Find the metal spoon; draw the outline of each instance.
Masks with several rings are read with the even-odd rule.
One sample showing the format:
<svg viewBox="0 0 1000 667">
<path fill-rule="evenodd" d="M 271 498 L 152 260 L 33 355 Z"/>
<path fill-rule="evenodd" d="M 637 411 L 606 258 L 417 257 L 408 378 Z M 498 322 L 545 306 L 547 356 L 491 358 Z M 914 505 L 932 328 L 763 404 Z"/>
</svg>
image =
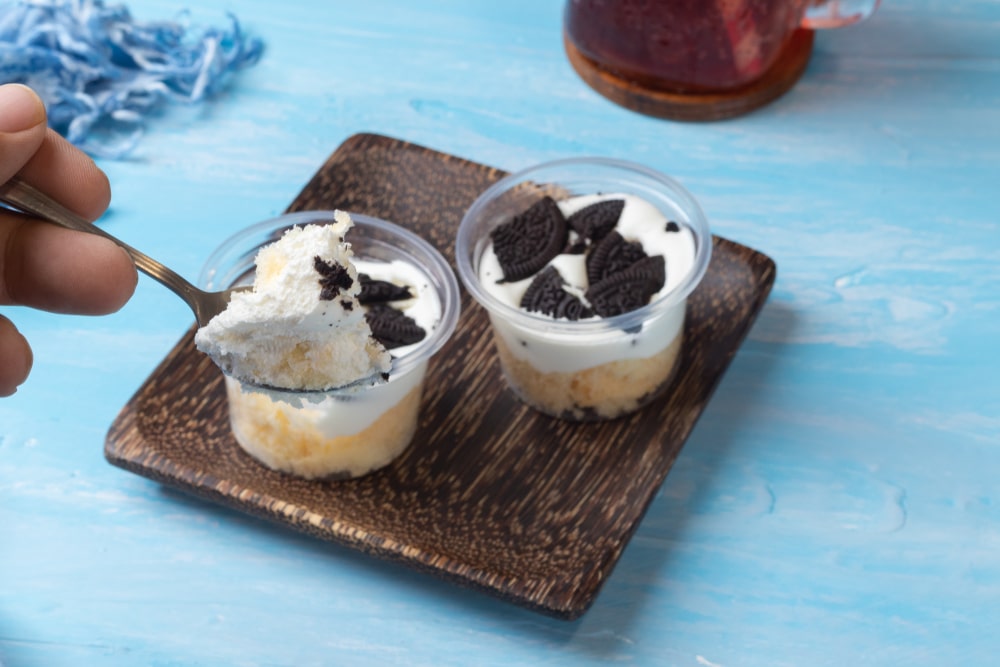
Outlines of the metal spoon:
<svg viewBox="0 0 1000 667">
<path fill-rule="evenodd" d="M 0 201 L 20 211 L 66 228 L 102 236 L 116 243 L 127 251 L 137 268 L 173 291 L 187 303 L 194 313 L 199 326 L 204 326 L 216 315 L 224 310 L 233 292 L 249 289 L 248 285 L 217 292 L 207 292 L 196 287 L 172 270 L 141 252 L 131 247 L 107 232 L 77 215 L 35 188 L 15 177 L 0 186 Z"/>
</svg>

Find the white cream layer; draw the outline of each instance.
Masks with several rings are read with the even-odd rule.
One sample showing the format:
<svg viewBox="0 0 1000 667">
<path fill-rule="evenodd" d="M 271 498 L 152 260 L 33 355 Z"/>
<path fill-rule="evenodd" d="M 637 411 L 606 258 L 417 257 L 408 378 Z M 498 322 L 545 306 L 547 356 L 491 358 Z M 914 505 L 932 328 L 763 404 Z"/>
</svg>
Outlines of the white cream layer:
<svg viewBox="0 0 1000 667">
<path fill-rule="evenodd" d="M 391 372 L 387 383 L 377 385 L 347 397 L 333 396 L 308 407 L 318 411 L 315 425 L 323 435 L 330 438 L 356 434 L 366 429 L 423 381 L 428 365 L 425 361 L 401 373 Z M 390 304 L 411 318 L 426 331 L 424 339 L 411 345 L 398 347 L 389 351 L 394 358 L 400 359 L 416 351 L 432 337 L 432 332 L 440 325 L 442 308 L 438 292 L 424 272 L 412 264 L 396 260 L 389 263 L 356 259 L 354 263 L 359 273 L 367 273 L 372 279 L 383 280 L 410 287 L 413 298 L 405 301 L 395 301 Z"/>
<path fill-rule="evenodd" d="M 412 390 L 423 382 L 428 365 L 427 360 L 411 368 L 403 375 L 391 375 L 389 382 L 372 386 L 352 395 L 332 394 L 315 403 L 305 403 L 300 410 L 290 414 L 290 422 L 294 422 L 296 414 L 305 423 L 312 424 L 325 438 L 332 438 L 354 435 L 363 431 L 372 425 L 385 413 L 394 407 Z"/>
</svg>

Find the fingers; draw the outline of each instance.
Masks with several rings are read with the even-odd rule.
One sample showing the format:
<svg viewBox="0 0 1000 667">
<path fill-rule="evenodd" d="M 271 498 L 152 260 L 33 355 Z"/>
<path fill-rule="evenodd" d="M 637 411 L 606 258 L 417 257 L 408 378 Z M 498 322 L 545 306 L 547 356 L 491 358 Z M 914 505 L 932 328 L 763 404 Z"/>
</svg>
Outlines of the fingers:
<svg viewBox="0 0 1000 667">
<path fill-rule="evenodd" d="M 48 135 L 44 105 L 35 93 L 25 86 L 18 84 L 0 85 L 0 182 L 5 182 L 12 176 L 23 168 L 36 153 Z"/>
<path fill-rule="evenodd" d="M 33 221 L 22 216 L 0 213 L 0 303 L 18 304 L 58 313 L 97 315 L 117 311 L 131 297 L 137 282 L 137 274 L 133 262 L 124 250 L 111 241 L 91 234 L 72 231 L 47 223 Z"/>
<path fill-rule="evenodd" d="M 27 377 L 32 365 L 33 358 L 31 350 L 26 340 L 9 320 L 0 315 L 0 397 L 11 396 Z"/>
<path fill-rule="evenodd" d="M 108 178 L 92 159 L 49 128 L 37 151 L 20 172 L 20 176 L 23 180 L 51 197 L 87 220 L 94 221 L 106 211 L 111 199 L 111 192 Z"/>
<path fill-rule="evenodd" d="M 125 251 L 109 240 L 86 233 L 72 231 L 0 209 L 0 304 L 18 304 L 60 313 L 103 314 L 118 310 L 133 294 L 137 280 L 135 267 Z M 107 178 L 91 159 L 47 127 L 44 105 L 34 92 L 21 84 L 0 85 L 0 184 L 16 175 L 88 220 L 96 220 L 106 209 L 110 201 L 110 186 Z M 0 316 L 0 396 L 9 396 L 26 379 L 33 361 L 32 352 L 26 340 L 8 319 Z"/>
<path fill-rule="evenodd" d="M 44 105 L 38 96 L 28 87 L 18 84 L 0 85 L 0 184 L 20 172 L 20 177 L 88 220 L 94 220 L 105 211 L 110 201 L 110 188 L 107 177 L 88 156 L 46 126 L 46 115 Z"/>
<path fill-rule="evenodd" d="M 116 311 L 133 293 L 137 279 L 135 268 L 125 252 L 111 241 L 91 235 L 62 229 L 50 224 L 31 221 L 0 211 L 0 303 L 19 304 L 61 313 L 100 314 Z M 47 127 L 44 105 L 35 93 L 25 86 L 10 84 L 0 86 L 0 183 L 15 174 L 86 219 L 94 220 L 105 211 L 110 201 L 110 186 L 106 176 L 89 157 Z"/>
</svg>

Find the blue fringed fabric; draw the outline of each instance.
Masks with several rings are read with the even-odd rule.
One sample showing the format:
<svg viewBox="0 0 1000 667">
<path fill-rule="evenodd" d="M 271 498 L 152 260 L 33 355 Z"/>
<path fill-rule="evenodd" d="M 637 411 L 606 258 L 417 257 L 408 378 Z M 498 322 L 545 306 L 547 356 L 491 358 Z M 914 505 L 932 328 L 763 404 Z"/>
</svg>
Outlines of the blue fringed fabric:
<svg viewBox="0 0 1000 667">
<path fill-rule="evenodd" d="M 175 21 L 135 22 L 126 6 L 105 6 L 102 0 L 26 0 L 0 5 L 0 83 L 20 82 L 34 88 L 46 103 L 51 127 L 93 156 L 116 158 L 131 152 L 144 130 L 146 117 L 168 101 L 197 103 L 222 91 L 232 74 L 259 61 L 264 43 L 243 33 L 235 16 L 229 15 L 229 25 L 223 28 L 211 27 L 197 31 L 188 26 L 188 13 L 182 13 Z"/>
</svg>

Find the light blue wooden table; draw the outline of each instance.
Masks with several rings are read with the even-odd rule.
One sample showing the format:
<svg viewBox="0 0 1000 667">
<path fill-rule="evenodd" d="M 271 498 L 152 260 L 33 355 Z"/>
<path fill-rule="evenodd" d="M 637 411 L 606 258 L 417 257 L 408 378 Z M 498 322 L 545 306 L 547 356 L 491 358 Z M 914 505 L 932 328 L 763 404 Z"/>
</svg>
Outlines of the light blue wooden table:
<svg viewBox="0 0 1000 667">
<path fill-rule="evenodd" d="M 97 320 L 5 309 L 32 342 L 37 356 L 33 375 L 14 397 L 0 401 L 0 662 L 9 667 L 81 665 L 672 665 L 696 667 L 942 666 L 999 664 L 1000 643 L 1000 193 L 1000 1 L 889 0 L 868 24 L 818 36 L 816 53 L 802 82 L 778 103 L 743 119 L 708 125 L 677 124 L 634 115 L 598 97 L 575 76 L 561 51 L 561 0 L 294 2 L 204 0 L 193 18 L 218 24 L 229 9 L 268 44 L 264 59 L 211 104 L 157 117 L 130 159 L 100 162 L 113 183 L 114 199 L 105 228 L 194 278 L 210 248 L 244 225 L 280 213 L 332 150 L 353 132 L 377 131 L 509 170 L 552 158 L 593 154 L 636 160 L 675 176 L 700 199 L 716 232 L 774 257 L 779 275 L 770 300 L 593 608 L 577 622 L 563 622 L 195 500 L 105 463 L 104 436 L 115 415 L 193 321 L 183 303 L 145 277 L 132 301 L 118 314 Z M 170 18 L 186 4 L 172 0 L 146 0 L 129 4 L 139 19 Z"/>
</svg>

